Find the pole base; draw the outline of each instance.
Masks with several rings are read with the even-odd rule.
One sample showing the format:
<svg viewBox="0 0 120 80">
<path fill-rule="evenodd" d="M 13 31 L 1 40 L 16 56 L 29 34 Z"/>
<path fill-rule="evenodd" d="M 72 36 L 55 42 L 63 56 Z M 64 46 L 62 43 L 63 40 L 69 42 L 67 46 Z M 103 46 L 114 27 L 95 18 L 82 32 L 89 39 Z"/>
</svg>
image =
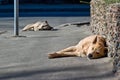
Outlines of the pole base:
<svg viewBox="0 0 120 80">
<path fill-rule="evenodd" d="M 14 37 L 12 38 L 22 37 L 26 37 L 28 36 L 16 35 L 11 37 Z"/>
</svg>

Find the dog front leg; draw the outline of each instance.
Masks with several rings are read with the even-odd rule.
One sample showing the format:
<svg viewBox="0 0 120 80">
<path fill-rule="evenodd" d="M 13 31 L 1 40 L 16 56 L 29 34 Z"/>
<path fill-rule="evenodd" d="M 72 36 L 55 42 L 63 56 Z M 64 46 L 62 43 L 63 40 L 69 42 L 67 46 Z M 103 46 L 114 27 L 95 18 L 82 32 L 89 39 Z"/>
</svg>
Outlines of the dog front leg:
<svg viewBox="0 0 120 80">
<path fill-rule="evenodd" d="M 75 46 L 71 46 L 71 47 L 66 48 L 62 50 L 58 51 L 58 53 L 67 52 L 75 52 L 76 51 L 76 47 Z"/>
</svg>

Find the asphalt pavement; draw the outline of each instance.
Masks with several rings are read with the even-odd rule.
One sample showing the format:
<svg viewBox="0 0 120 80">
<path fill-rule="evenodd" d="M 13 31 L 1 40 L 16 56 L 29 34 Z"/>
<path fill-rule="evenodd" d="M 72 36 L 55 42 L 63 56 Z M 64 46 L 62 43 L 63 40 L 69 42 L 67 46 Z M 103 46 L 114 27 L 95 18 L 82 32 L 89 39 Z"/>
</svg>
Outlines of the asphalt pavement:
<svg viewBox="0 0 120 80">
<path fill-rule="evenodd" d="M 99 59 L 89 60 L 87 58 L 73 57 L 62 58 L 54 59 L 48 59 L 48 53 L 54 52 L 70 46 L 75 45 L 82 39 L 90 35 L 93 35 L 90 30 L 90 26 L 86 25 L 80 26 L 73 25 L 67 26 L 60 26 L 63 24 L 68 23 L 79 22 L 90 21 L 90 17 L 23 17 L 19 18 L 19 30 L 20 36 L 24 36 L 22 37 L 13 37 L 13 18 L 0 18 L 0 31 L 8 31 L 0 35 L 0 80 L 120 80 L 119 76 L 112 73 L 112 64 L 111 59 L 107 57 Z M 35 31 L 30 31 L 22 32 L 21 30 L 25 25 L 38 21 L 45 21 L 43 20 L 47 20 L 49 24 L 55 28 L 55 30 L 51 31 L 39 31 L 33 32 Z"/>
</svg>

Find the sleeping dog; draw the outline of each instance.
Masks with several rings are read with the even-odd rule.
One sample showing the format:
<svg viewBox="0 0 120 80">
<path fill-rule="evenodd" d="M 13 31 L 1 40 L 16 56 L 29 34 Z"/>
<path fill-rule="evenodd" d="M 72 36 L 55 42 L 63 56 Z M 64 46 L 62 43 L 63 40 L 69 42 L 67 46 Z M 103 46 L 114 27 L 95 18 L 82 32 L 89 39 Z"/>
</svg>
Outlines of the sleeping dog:
<svg viewBox="0 0 120 80">
<path fill-rule="evenodd" d="M 26 25 L 22 30 L 23 31 L 32 30 L 33 31 L 46 30 L 52 30 L 54 28 L 50 26 L 47 21 L 45 21 L 39 22 L 41 21 L 31 24 Z"/>
<path fill-rule="evenodd" d="M 94 35 L 87 37 L 81 40 L 77 45 L 69 47 L 65 49 L 52 53 L 51 52 L 48 56 L 48 58 L 52 59 L 53 58 L 68 57 L 87 57 L 89 59 L 95 59 L 107 56 L 107 46 L 105 38 L 99 35 Z"/>
</svg>

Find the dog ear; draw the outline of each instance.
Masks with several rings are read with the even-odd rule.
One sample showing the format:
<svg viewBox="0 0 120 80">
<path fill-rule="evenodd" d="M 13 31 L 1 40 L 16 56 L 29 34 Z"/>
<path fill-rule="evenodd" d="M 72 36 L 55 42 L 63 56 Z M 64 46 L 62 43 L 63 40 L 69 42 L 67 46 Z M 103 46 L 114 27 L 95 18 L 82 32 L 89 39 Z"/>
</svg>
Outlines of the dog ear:
<svg viewBox="0 0 120 80">
<path fill-rule="evenodd" d="M 95 44 L 97 41 L 97 36 L 96 36 L 92 43 Z"/>
<path fill-rule="evenodd" d="M 48 23 L 46 20 L 45 23 Z"/>
</svg>

